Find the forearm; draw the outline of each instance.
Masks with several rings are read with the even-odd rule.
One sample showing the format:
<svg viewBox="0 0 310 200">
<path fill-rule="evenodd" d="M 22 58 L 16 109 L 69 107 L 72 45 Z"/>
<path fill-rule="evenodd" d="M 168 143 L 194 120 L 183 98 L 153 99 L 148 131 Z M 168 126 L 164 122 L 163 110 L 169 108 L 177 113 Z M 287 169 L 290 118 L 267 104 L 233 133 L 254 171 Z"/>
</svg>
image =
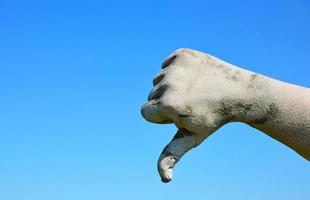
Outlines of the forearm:
<svg viewBox="0 0 310 200">
<path fill-rule="evenodd" d="M 305 158 L 310 160 L 310 89 L 283 82 L 233 66 L 229 64 L 218 61 L 226 67 L 224 75 L 227 80 L 227 84 L 223 90 L 227 97 L 218 102 L 219 106 L 215 106 L 217 111 L 224 120 L 224 123 L 231 121 L 239 121 L 244 122 L 253 127 L 258 129 L 294 150 Z"/>
<path fill-rule="evenodd" d="M 250 125 L 264 132 L 275 139 L 288 146 L 307 159 L 310 160 L 310 91 L 309 89 L 286 83 L 270 79 L 269 80 L 268 86 L 264 87 L 263 96 L 260 100 L 263 102 L 265 110 L 265 115 L 262 120 L 250 123 Z"/>
</svg>

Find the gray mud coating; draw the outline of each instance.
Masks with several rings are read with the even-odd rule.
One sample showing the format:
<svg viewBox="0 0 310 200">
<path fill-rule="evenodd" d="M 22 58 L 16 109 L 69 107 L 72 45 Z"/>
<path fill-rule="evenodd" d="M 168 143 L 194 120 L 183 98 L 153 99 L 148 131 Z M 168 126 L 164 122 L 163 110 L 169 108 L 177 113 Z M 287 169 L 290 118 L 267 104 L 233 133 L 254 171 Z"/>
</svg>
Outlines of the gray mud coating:
<svg viewBox="0 0 310 200">
<path fill-rule="evenodd" d="M 164 149 L 158 162 L 158 170 L 164 182 L 172 180 L 172 169 L 177 161 L 187 152 L 201 143 L 223 125 L 230 122 L 243 122 L 261 131 L 294 150 L 306 159 L 310 161 L 310 89 L 283 82 L 237 67 L 215 57 L 196 51 L 188 49 L 179 49 L 167 58 L 162 65 L 163 70 L 153 80 L 154 88 L 149 96 L 149 101 L 142 108 L 142 115 L 148 121 L 156 123 L 169 123 L 174 122 L 177 127 L 182 127 Z"/>
</svg>

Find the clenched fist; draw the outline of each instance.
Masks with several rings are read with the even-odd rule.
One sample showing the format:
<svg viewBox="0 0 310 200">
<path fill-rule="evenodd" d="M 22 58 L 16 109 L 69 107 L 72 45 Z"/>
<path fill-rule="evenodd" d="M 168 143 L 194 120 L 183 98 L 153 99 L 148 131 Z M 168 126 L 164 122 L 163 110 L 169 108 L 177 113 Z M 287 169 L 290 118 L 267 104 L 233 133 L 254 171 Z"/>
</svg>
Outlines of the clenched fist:
<svg viewBox="0 0 310 200">
<path fill-rule="evenodd" d="M 274 87 L 278 87 L 279 81 L 274 80 L 234 66 L 221 60 L 206 54 L 196 51 L 188 49 L 179 49 L 173 53 L 166 59 L 162 65 L 162 69 L 155 77 L 153 81 L 154 87 L 148 97 L 148 102 L 142 106 L 141 111 L 144 118 L 148 121 L 161 124 L 169 123 L 173 123 L 178 127 L 178 131 L 170 143 L 165 147 L 160 156 L 158 163 L 158 170 L 163 182 L 169 182 L 172 178 L 172 170 L 177 161 L 188 151 L 198 145 L 205 139 L 224 124 L 233 121 L 241 121 L 261 130 L 276 138 L 272 130 L 267 128 L 272 125 L 282 115 L 281 110 L 283 102 L 274 97 Z"/>
</svg>

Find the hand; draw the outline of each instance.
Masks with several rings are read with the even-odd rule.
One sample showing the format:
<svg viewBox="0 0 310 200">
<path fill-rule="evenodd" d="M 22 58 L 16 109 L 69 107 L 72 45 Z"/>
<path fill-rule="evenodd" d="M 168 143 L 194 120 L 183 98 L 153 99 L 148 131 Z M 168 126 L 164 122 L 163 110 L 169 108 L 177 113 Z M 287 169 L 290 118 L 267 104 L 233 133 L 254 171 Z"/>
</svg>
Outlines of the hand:
<svg viewBox="0 0 310 200">
<path fill-rule="evenodd" d="M 178 131 L 172 140 L 164 149 L 160 156 L 158 163 L 158 170 L 163 182 L 169 182 L 172 178 L 172 170 L 177 161 L 188 151 L 198 145 L 205 139 L 221 126 L 230 120 L 230 116 L 223 108 L 223 101 L 230 92 L 231 87 L 222 74 L 223 72 L 219 68 L 227 68 L 226 63 L 208 55 L 196 51 L 185 49 L 180 49 L 171 54 L 163 63 L 162 69 L 153 81 L 154 87 L 148 97 L 148 102 L 142 106 L 141 111 L 144 118 L 148 121 L 161 124 L 168 123 L 173 123 L 178 127 Z"/>
</svg>

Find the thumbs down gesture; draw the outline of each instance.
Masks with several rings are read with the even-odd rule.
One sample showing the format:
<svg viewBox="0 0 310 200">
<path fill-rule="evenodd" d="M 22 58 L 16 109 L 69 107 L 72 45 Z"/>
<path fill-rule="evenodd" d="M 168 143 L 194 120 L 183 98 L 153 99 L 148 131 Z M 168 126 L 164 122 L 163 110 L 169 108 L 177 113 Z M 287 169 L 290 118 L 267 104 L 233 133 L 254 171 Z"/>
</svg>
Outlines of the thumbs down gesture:
<svg viewBox="0 0 310 200">
<path fill-rule="evenodd" d="M 233 116 L 225 112 L 223 101 L 226 101 L 231 92 L 230 90 L 239 88 L 232 88 L 231 84 L 226 79 L 222 72 L 219 68 L 226 67 L 227 63 L 206 54 L 197 51 L 186 49 L 179 49 L 171 54 L 162 64 L 162 70 L 157 74 L 153 80 L 153 88 L 148 97 L 148 102 L 142 106 L 141 111 L 143 117 L 149 122 L 161 124 L 173 123 L 177 126 L 178 130 L 176 134 L 167 146 L 163 150 L 158 161 L 158 169 L 162 182 L 168 182 L 172 180 L 172 171 L 174 166 L 186 152 L 197 146 L 205 139 L 220 127 L 231 120 Z"/>
</svg>

